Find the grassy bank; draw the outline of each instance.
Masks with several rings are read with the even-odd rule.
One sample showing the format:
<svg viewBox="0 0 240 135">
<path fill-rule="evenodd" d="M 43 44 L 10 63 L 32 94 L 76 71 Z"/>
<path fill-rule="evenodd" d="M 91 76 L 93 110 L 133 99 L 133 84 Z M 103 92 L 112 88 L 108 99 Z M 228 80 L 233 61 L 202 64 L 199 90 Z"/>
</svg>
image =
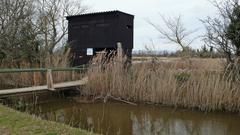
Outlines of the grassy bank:
<svg viewBox="0 0 240 135">
<path fill-rule="evenodd" d="M 0 133 L 6 135 L 36 135 L 85 135 L 93 135 L 93 134 L 83 130 L 75 128 L 72 128 L 66 125 L 48 121 L 42 120 L 33 116 L 19 112 L 16 111 L 12 109 L 5 107 L 2 105 L 0 105 Z"/>
<path fill-rule="evenodd" d="M 98 69 L 94 68 L 88 72 L 89 85 L 86 86 L 86 93 L 97 98 L 102 97 L 105 101 L 108 97 L 111 98 L 120 99 L 126 101 L 136 102 L 165 105 L 178 107 L 191 108 L 189 109 L 196 108 L 205 111 L 221 111 L 240 112 L 240 83 L 227 78 L 227 77 L 224 73 L 221 68 L 214 69 L 220 65 L 215 63 L 213 59 L 201 61 L 202 60 L 182 60 L 181 63 L 173 63 L 157 61 L 153 61 L 150 63 L 133 64 L 128 70 L 124 69 L 122 64 L 113 59 L 110 63 L 106 64 L 102 69 Z"/>
</svg>

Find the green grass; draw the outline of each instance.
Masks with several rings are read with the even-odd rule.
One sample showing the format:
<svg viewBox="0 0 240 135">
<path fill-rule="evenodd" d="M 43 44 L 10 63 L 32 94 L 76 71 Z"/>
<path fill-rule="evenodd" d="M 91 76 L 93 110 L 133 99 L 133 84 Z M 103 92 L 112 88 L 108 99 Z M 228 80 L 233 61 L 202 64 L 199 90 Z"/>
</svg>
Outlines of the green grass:
<svg viewBox="0 0 240 135">
<path fill-rule="evenodd" d="M 9 135 L 93 135 L 95 134 L 80 129 L 74 128 L 71 127 L 63 124 L 53 122 L 44 120 L 40 120 L 42 119 L 23 113 L 22 113 L 6 107 L 2 105 L 0 105 L 0 134 Z"/>
</svg>

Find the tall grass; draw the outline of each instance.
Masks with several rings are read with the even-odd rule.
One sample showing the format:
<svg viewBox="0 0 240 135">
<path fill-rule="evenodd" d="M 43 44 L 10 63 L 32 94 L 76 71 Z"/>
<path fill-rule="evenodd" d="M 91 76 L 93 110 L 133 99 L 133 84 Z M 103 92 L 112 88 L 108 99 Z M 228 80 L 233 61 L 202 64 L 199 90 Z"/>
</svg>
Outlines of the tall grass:
<svg viewBox="0 0 240 135">
<path fill-rule="evenodd" d="M 201 68 L 202 69 L 192 68 L 197 66 L 192 62 L 188 62 L 180 68 L 174 64 L 166 66 L 166 63 L 162 62 L 158 62 L 133 64 L 129 69 L 123 68 L 124 64 L 118 63 L 116 58 L 111 58 L 110 62 L 106 64 L 101 68 L 93 68 L 88 71 L 88 84 L 85 89 L 86 94 L 96 97 L 102 96 L 103 97 L 110 96 L 119 98 L 123 100 L 139 103 L 143 103 L 158 104 L 178 107 L 191 108 L 197 108 L 203 111 L 217 111 L 215 110 L 225 111 L 240 112 L 240 84 L 229 79 L 225 79 L 223 72 L 220 70 L 214 71 Z M 205 62 L 205 67 L 212 63 Z"/>
<path fill-rule="evenodd" d="M 39 68 L 54 68 L 56 67 L 61 68 L 70 67 L 70 59 L 69 61 L 70 55 L 70 50 L 66 51 L 68 52 L 60 52 L 47 56 L 43 62 L 33 63 L 26 62 L 24 61 L 20 62 L 20 63 L 13 60 L 3 60 L 0 64 L 0 69 L 18 69 Z M 42 85 L 46 84 L 46 73 L 44 72 L 24 72 L 22 73 L 1 73 L 0 76 L 0 89 L 9 88 L 15 88 L 33 86 Z M 56 72 L 52 72 L 54 84 L 55 83 L 67 81 L 76 80 L 80 79 L 83 75 L 83 74 L 76 71 L 60 71 Z"/>
</svg>

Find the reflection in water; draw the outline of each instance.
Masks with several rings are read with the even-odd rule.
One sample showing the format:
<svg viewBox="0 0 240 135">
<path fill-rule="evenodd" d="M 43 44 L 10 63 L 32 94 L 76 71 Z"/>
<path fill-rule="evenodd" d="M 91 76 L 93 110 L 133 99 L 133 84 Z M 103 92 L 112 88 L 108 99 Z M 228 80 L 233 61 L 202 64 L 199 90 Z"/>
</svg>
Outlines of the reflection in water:
<svg viewBox="0 0 240 135">
<path fill-rule="evenodd" d="M 228 135 L 228 133 L 225 127 L 221 123 L 210 121 L 204 121 L 204 120 L 196 125 L 193 124 L 193 121 L 187 121 L 179 119 L 168 119 L 170 120 L 164 122 L 164 120 L 160 118 L 158 118 L 154 120 L 149 113 L 143 115 L 139 120 L 135 114 L 131 115 L 132 125 L 132 134 L 135 135 Z"/>
<path fill-rule="evenodd" d="M 209 113 L 207 114 L 195 111 L 178 110 L 174 110 L 170 108 L 157 107 L 140 105 L 138 106 L 133 106 L 124 104 L 116 103 L 109 103 L 105 104 L 101 103 L 90 104 L 76 103 L 72 101 L 58 101 L 45 104 L 40 104 L 35 110 L 29 111 L 45 119 L 51 120 L 63 123 L 70 124 L 71 126 L 83 128 L 92 131 L 99 133 L 110 135 L 240 135 L 240 130 L 239 126 L 240 124 L 240 116 L 231 114 L 217 113 Z"/>
</svg>

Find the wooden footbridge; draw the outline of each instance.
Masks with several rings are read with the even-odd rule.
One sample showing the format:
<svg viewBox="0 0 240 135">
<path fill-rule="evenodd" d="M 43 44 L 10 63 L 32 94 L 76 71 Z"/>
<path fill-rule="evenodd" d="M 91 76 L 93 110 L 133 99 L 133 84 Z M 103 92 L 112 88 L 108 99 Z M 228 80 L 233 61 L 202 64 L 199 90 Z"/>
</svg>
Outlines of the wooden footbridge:
<svg viewBox="0 0 240 135">
<path fill-rule="evenodd" d="M 77 67 L 75 68 L 45 68 L 27 69 L 0 69 L 0 75 L 3 74 L 10 73 L 14 73 L 33 72 L 45 72 L 46 74 L 46 79 L 47 84 L 45 85 L 28 87 L 24 88 L 5 89 L 1 90 L 0 91 L 0 96 L 4 95 L 8 95 L 21 93 L 36 92 L 49 90 L 50 91 L 56 91 L 73 87 L 76 87 L 85 85 L 87 83 L 88 79 L 87 77 L 84 77 L 80 80 L 65 82 L 53 84 L 53 79 L 52 72 L 59 71 L 77 71 L 86 70 L 86 68 L 84 67 Z"/>
</svg>

